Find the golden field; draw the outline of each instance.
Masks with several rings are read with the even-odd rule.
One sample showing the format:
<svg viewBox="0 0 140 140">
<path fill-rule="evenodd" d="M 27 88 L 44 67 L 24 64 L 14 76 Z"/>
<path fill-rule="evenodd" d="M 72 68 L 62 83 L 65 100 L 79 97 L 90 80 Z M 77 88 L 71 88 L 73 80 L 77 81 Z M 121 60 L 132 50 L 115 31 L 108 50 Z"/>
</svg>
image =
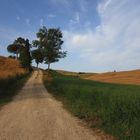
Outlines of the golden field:
<svg viewBox="0 0 140 140">
<path fill-rule="evenodd" d="M 23 74 L 27 72 L 24 70 L 24 69 L 20 67 L 20 65 L 19 61 L 18 61 L 14 59 L 8 58 L 1 56 L 0 57 L 0 79 L 4 79 L 10 77 L 16 76 L 18 74 Z"/>
<path fill-rule="evenodd" d="M 140 70 L 124 71 L 118 72 L 114 72 L 98 73 L 84 73 L 80 74 L 77 72 L 73 72 L 61 70 L 57 70 L 57 72 L 63 74 L 63 75 L 67 75 L 76 76 L 83 79 L 92 80 L 102 82 L 111 83 L 126 84 L 131 84 L 140 85 Z"/>
<path fill-rule="evenodd" d="M 103 82 L 113 83 L 126 84 L 131 84 L 140 85 L 140 70 L 132 70 L 134 71 L 130 71 L 114 72 L 110 72 L 98 74 L 95 74 L 85 78 L 85 79 L 98 81 Z"/>
</svg>

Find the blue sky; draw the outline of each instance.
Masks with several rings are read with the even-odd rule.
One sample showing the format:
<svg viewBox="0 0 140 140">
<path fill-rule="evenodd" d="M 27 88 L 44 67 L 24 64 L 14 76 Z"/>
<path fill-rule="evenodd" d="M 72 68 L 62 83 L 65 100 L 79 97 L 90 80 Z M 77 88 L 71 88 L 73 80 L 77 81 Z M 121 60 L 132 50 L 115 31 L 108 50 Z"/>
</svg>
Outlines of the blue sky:
<svg viewBox="0 0 140 140">
<path fill-rule="evenodd" d="M 9 55 L 6 50 L 7 45 L 13 42 L 18 36 L 29 38 L 31 42 L 36 38 L 35 34 L 42 25 L 49 27 L 60 27 L 63 33 L 64 39 L 63 49 L 68 51 L 67 58 L 59 60 L 61 61 L 52 65 L 52 68 L 69 70 L 74 71 L 100 72 L 118 70 L 116 71 L 125 70 L 136 69 L 140 68 L 140 4 L 140 0 L 0 0 L 0 55 L 8 56 Z M 44 65 L 41 65 L 41 67 L 48 67 Z"/>
</svg>

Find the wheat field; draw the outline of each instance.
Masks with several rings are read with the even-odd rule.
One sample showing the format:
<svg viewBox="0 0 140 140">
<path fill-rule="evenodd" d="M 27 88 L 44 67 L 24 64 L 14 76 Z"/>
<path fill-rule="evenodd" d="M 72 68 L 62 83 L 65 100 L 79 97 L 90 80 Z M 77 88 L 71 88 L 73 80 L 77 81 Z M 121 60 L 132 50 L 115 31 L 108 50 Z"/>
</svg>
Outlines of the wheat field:
<svg viewBox="0 0 140 140">
<path fill-rule="evenodd" d="M 22 67 L 21 69 L 19 61 L 13 59 L 0 56 L 0 79 L 4 79 L 9 77 L 13 77 L 17 75 L 18 73 L 19 75 L 22 74 L 26 73 L 26 72 Z"/>
<path fill-rule="evenodd" d="M 98 74 L 96 74 L 86 77 L 85 79 L 98 81 L 103 82 L 111 83 L 126 84 L 131 84 L 140 85 L 140 70 L 132 70 L 134 71 L 130 71 L 114 72 L 110 72 Z"/>
</svg>

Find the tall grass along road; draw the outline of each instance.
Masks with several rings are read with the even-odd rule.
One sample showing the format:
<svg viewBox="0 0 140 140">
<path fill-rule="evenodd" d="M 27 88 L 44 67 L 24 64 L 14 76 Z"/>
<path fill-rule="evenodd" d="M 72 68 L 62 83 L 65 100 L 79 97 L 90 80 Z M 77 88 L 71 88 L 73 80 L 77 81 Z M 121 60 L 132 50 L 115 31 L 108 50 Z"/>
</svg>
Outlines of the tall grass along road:
<svg viewBox="0 0 140 140">
<path fill-rule="evenodd" d="M 24 69 L 20 67 L 20 65 L 19 61 L 12 59 L 4 57 L 1 57 L 0 55 L 0 108 L 5 104 L 12 100 L 13 98 L 16 94 L 26 82 L 28 79 L 31 73 L 30 73 Z"/>
<path fill-rule="evenodd" d="M 101 128 L 105 130 L 107 132 L 115 136 L 120 140 L 140 140 L 140 86 L 132 85 L 111 84 L 98 82 L 87 80 L 81 79 L 76 76 L 68 76 L 60 74 L 54 71 L 52 71 L 52 78 L 49 83 L 44 75 L 44 80 L 45 84 L 48 89 L 55 97 L 63 102 L 66 108 L 70 111 L 76 116 L 86 121 L 89 126 L 93 128 Z"/>
<path fill-rule="evenodd" d="M 83 126 L 81 124 L 76 118 L 71 116 L 67 111 L 63 109 L 61 102 L 55 100 L 46 90 L 42 82 L 42 71 L 35 71 L 32 75 L 31 77 L 19 93 L 20 94 L 16 95 L 12 102 L 11 102 L 4 106 L 0 112 L 0 140 L 55 140 L 92 140 L 101 139 L 97 136 L 93 136 L 95 135 L 89 130 Z"/>
</svg>

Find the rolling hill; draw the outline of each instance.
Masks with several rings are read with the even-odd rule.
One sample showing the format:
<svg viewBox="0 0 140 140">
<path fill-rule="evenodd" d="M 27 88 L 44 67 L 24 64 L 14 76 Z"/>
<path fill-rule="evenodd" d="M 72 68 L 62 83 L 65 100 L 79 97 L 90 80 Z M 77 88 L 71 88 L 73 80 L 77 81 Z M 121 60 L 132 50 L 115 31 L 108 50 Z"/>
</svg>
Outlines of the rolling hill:
<svg viewBox="0 0 140 140">
<path fill-rule="evenodd" d="M 102 82 L 112 83 L 125 84 L 131 84 L 140 85 L 140 70 L 124 71 L 118 72 L 114 72 L 98 73 L 86 73 L 82 72 L 84 73 L 73 72 L 61 70 L 57 70 L 57 72 L 62 74 L 65 75 L 78 76 L 80 78 L 84 79 L 97 81 Z"/>
<path fill-rule="evenodd" d="M 19 61 L 18 61 L 14 59 L 9 58 L 1 56 L 0 57 L 0 79 L 4 79 L 8 77 L 12 77 L 17 75 L 18 74 L 24 74 L 25 72 L 25 70 L 24 69 L 20 67 L 20 65 Z"/>
<path fill-rule="evenodd" d="M 126 84 L 133 84 L 140 85 L 140 70 L 131 70 L 133 71 L 129 71 L 115 72 L 110 72 L 98 74 L 96 74 L 86 77 L 85 79 L 98 81 L 103 82 L 113 83 Z"/>
</svg>

